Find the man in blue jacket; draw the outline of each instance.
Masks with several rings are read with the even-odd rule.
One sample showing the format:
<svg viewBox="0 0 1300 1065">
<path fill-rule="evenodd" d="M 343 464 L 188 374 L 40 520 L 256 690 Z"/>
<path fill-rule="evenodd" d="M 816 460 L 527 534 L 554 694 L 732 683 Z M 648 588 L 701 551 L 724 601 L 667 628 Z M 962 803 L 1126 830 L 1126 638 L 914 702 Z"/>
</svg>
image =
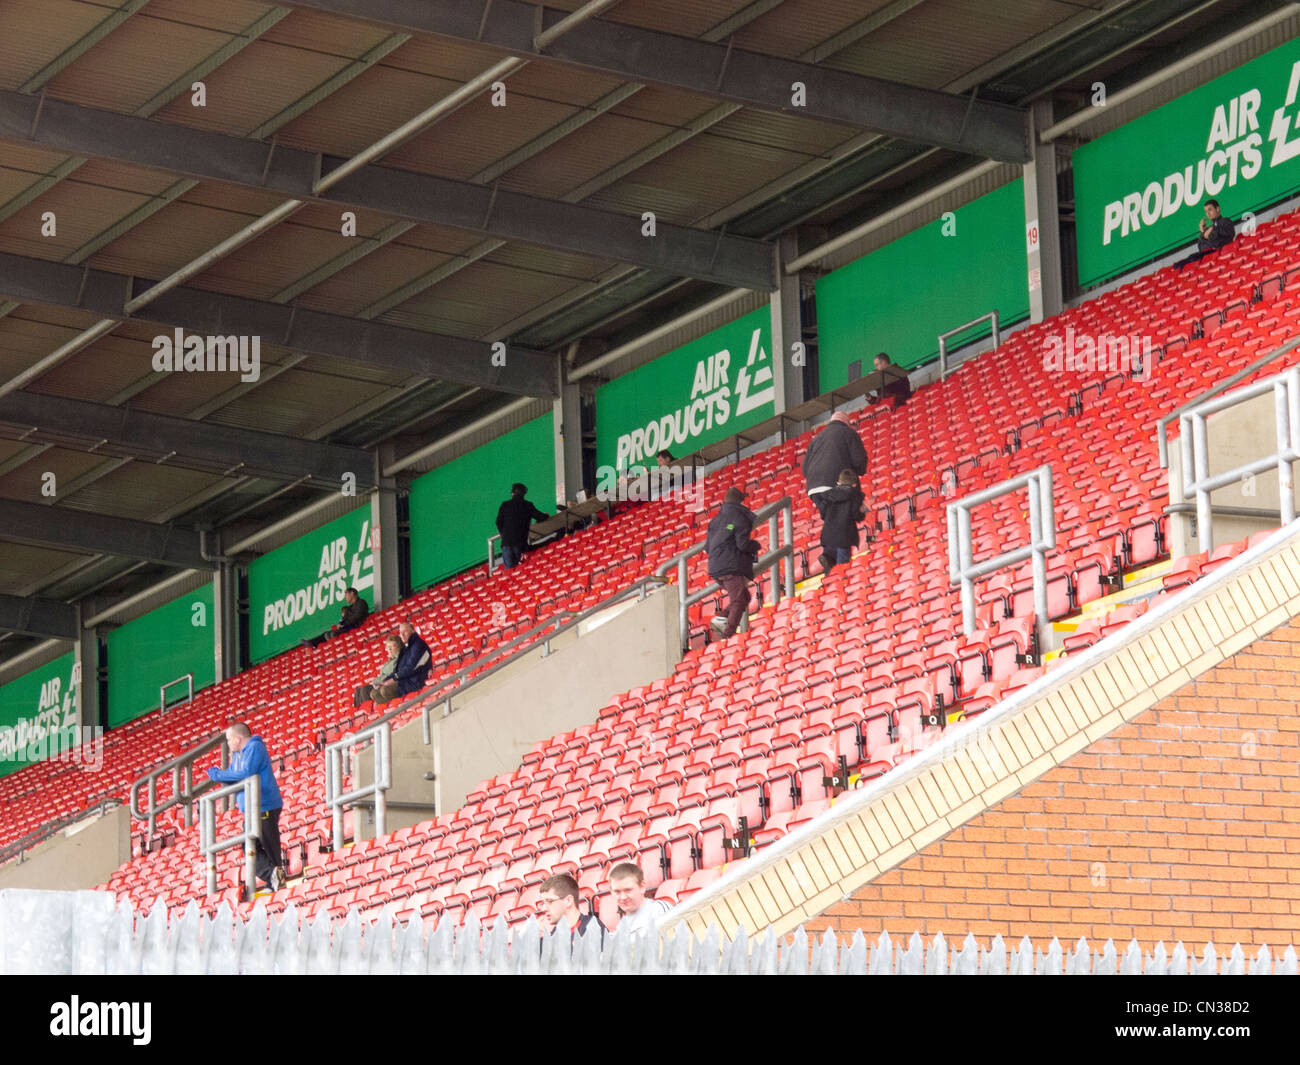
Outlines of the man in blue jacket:
<svg viewBox="0 0 1300 1065">
<path fill-rule="evenodd" d="M 235 783 L 255 774 L 260 777 L 260 838 L 257 845 L 256 874 L 274 893 L 284 885 L 279 826 L 282 800 L 266 747 L 260 736 L 252 734 L 248 726 L 242 722 L 235 722 L 224 731 L 231 755 L 230 766 L 225 769 L 215 768 L 207 771 L 208 779 L 221 784 Z M 240 793 L 235 796 L 238 809 L 244 811 L 244 795 Z"/>
<path fill-rule="evenodd" d="M 391 679 L 396 682 L 398 696 L 404 696 L 416 692 L 426 685 L 431 669 L 431 655 L 428 645 L 416 632 L 413 624 L 408 620 L 399 625 L 399 634 L 403 642 L 403 649 L 400 654 Z"/>
</svg>

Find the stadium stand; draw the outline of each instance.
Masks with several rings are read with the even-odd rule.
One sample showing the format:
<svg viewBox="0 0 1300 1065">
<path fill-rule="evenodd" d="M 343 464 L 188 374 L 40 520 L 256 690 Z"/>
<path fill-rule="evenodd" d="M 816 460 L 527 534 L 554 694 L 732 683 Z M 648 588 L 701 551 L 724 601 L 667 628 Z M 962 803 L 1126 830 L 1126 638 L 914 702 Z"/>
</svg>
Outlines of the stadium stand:
<svg viewBox="0 0 1300 1065">
<path fill-rule="evenodd" d="M 754 846 L 762 847 L 827 809 L 840 789 L 830 778 L 870 778 L 901 764 L 941 733 L 921 720 L 936 711 L 952 723 L 986 709 L 1051 666 L 1036 644 L 1027 566 L 982 584 L 976 634 L 961 634 L 959 600 L 949 586 L 943 545 L 945 483 L 962 495 L 1050 462 L 1056 476 L 1058 549 L 1049 562 L 1051 622 L 1089 612 L 1065 641 L 1065 653 L 1075 652 L 1143 612 L 1151 598 L 1174 594 L 1241 550 L 1242 543 L 1172 563 L 1154 594 L 1128 601 L 1122 585 L 1164 557 L 1167 484 L 1150 431 L 1156 418 L 1295 335 L 1300 326 L 1300 214 L 1290 213 L 1180 275 L 1164 268 L 1013 335 L 996 354 L 965 362 L 945 381 L 920 389 L 903 409 L 855 414 L 871 460 L 864 486 L 879 524 L 874 543 L 824 581 L 808 574 L 797 598 L 755 612 L 748 632 L 724 643 L 701 643 L 709 604 L 691 611 L 694 645 L 672 676 L 611 701 L 587 725 L 537 745 L 516 770 L 484 782 L 460 809 L 336 854 L 327 853 L 317 741 L 363 723 L 377 711 L 352 712 L 349 681 L 374 666 L 378 637 L 400 617 L 413 616 L 446 675 L 559 608 L 591 604 L 702 538 L 703 521 L 672 502 L 650 504 L 545 549 L 520 570 L 488 578 L 481 567 L 420 594 L 321 651 L 294 650 L 199 695 L 191 706 L 110 733 L 94 795 L 75 767 L 33 766 L 0 781 L 7 840 L 102 797 L 157 762 L 194 744 L 237 715 L 263 734 L 276 760 L 287 803 L 283 830 L 295 883 L 268 901 L 273 913 L 292 903 L 307 914 L 393 906 L 401 916 L 523 919 L 532 912 L 540 882 L 553 872 L 571 871 L 598 912 L 610 914 L 603 876 L 611 861 L 637 859 L 662 898 L 685 900 Z M 168 815 L 162 833 L 104 886 L 137 906 L 240 903 L 232 854 L 222 861 L 223 894 L 203 899 L 196 835 Z M 807 433 L 726 467 L 709 479 L 711 505 L 731 483 L 743 484 L 753 502 L 795 498 L 796 544 L 813 544 L 816 516 L 803 496 L 799 468 Z M 1046 341 L 1070 328 L 1095 334 L 1152 337 L 1156 360 L 1146 381 L 1115 368 L 1074 375 L 1044 371 Z M 1025 535 L 1025 514 L 1006 498 L 976 515 L 976 552 L 987 553 Z"/>
</svg>

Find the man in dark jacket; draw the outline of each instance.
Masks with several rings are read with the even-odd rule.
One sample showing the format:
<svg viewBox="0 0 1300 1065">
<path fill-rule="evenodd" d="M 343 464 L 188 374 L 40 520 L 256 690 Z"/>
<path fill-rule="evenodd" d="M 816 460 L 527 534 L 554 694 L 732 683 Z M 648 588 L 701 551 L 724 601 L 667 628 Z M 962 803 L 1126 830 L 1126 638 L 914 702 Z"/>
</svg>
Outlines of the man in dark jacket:
<svg viewBox="0 0 1300 1065">
<path fill-rule="evenodd" d="M 880 352 L 874 358 L 874 369 L 877 374 L 883 374 L 887 380 L 882 390 L 870 393 L 876 401 L 892 399 L 895 407 L 905 402 L 911 395 L 910 380 L 906 371 L 893 364 L 888 353 Z"/>
<path fill-rule="evenodd" d="M 844 412 L 836 412 L 829 423 L 810 443 L 803 465 L 807 494 L 824 518 L 825 496 L 835 485 L 842 470 L 849 469 L 860 477 L 866 473 L 867 457 L 862 440 Z"/>
<path fill-rule="evenodd" d="M 369 604 L 361 598 L 355 588 L 349 586 L 344 593 L 345 604 L 341 609 L 339 623 L 323 634 L 315 638 L 304 640 L 303 644 L 316 647 L 330 638 L 359 627 L 369 615 Z"/>
<path fill-rule="evenodd" d="M 708 558 L 708 575 L 719 583 L 728 596 L 728 608 L 725 619 L 715 617 L 710 624 L 726 639 L 734 635 L 750 601 L 748 579 L 753 575 L 754 555 L 749 546 L 755 519 L 755 514 L 742 504 L 746 494 L 736 487 L 728 489 L 718 515 L 709 523 L 706 539 L 706 550 Z"/>
<path fill-rule="evenodd" d="M 256 875 L 275 892 L 284 885 L 279 827 L 279 821 L 283 803 L 266 747 L 260 735 L 254 735 L 244 722 L 235 722 L 225 730 L 226 742 L 232 756 L 227 769 L 215 768 L 207 770 L 207 779 L 220 784 L 233 784 L 255 774 L 260 777 L 260 837 L 257 842 Z M 236 794 L 236 804 L 240 811 L 244 810 L 243 792 Z"/>
<path fill-rule="evenodd" d="M 1210 198 L 1204 205 L 1205 218 L 1199 222 L 1199 236 L 1196 242 L 1197 251 L 1176 263 L 1176 269 L 1180 271 L 1185 266 L 1200 259 L 1230 243 L 1235 235 L 1235 226 L 1232 220 L 1222 215 L 1218 201 Z"/>
<path fill-rule="evenodd" d="M 496 520 L 496 526 L 501 537 L 503 568 L 510 569 L 520 564 L 527 541 L 531 522 L 544 520 L 550 516 L 538 510 L 526 497 L 527 487 L 521 483 L 514 483 L 511 489 L 511 498 L 501 503 Z"/>
<path fill-rule="evenodd" d="M 428 646 L 416 632 L 412 623 L 408 620 L 400 624 L 398 632 L 403 642 L 403 648 L 398 657 L 398 661 L 391 678 L 397 684 L 397 695 L 401 696 L 408 695 L 423 688 L 427 682 L 431 668 L 431 654 Z"/>
</svg>

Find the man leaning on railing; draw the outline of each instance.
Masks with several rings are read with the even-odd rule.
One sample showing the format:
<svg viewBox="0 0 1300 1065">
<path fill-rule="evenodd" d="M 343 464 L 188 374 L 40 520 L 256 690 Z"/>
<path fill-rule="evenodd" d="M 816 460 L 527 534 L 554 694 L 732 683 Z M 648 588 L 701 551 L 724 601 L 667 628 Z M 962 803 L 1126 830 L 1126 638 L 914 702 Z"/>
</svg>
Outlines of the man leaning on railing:
<svg viewBox="0 0 1300 1065">
<path fill-rule="evenodd" d="M 257 844 L 256 874 L 274 893 L 284 885 L 285 876 L 282 864 L 279 823 L 282 806 L 282 797 L 275 779 L 267 749 L 260 736 L 252 734 L 248 726 L 242 722 L 235 722 L 224 731 L 231 756 L 230 765 L 227 769 L 215 768 L 207 770 L 207 779 L 223 784 L 233 784 L 256 774 L 260 780 L 260 838 Z M 237 806 L 243 813 L 244 797 L 240 792 L 236 797 Z"/>
</svg>

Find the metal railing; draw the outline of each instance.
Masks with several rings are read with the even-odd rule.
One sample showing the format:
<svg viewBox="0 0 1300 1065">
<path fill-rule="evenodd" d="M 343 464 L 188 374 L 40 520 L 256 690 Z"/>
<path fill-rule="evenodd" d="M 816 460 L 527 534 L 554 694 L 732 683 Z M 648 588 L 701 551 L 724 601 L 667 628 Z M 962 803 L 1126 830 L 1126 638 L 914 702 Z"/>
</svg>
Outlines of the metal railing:
<svg viewBox="0 0 1300 1065">
<path fill-rule="evenodd" d="M 938 336 L 940 380 L 946 379 L 947 373 L 947 340 L 986 320 L 990 320 L 992 328 L 993 350 L 996 350 L 1000 343 L 999 316 L 996 309 L 945 332 Z"/>
<path fill-rule="evenodd" d="M 1293 464 L 1300 456 L 1300 367 L 1293 367 L 1287 371 L 1224 395 L 1209 399 L 1180 414 L 1181 476 L 1184 499 L 1195 495 L 1199 546 L 1202 552 L 1213 548 L 1213 536 L 1210 496 L 1211 492 L 1273 468 L 1278 472 L 1281 521 L 1284 526 L 1295 520 Z M 1277 449 L 1268 455 L 1213 475 L 1209 474 L 1208 416 L 1269 393 L 1273 394 Z"/>
<path fill-rule="evenodd" d="M 387 719 L 361 730 L 326 746 L 326 805 L 331 809 L 333 845 L 334 852 L 340 852 L 344 844 L 344 809 L 360 800 L 373 796 L 376 837 L 385 835 L 387 810 L 386 793 L 391 786 L 391 724 Z M 370 746 L 374 760 L 372 782 L 346 792 L 342 791 L 344 776 L 344 753 L 364 743 Z"/>
<path fill-rule="evenodd" d="M 1209 388 L 1161 417 L 1157 422 L 1157 442 L 1161 467 L 1168 468 L 1168 425 L 1181 417 L 1184 412 L 1189 411 L 1208 400 L 1225 392 L 1263 367 L 1287 354 L 1300 345 L 1300 335 L 1291 340 Z"/>
<path fill-rule="evenodd" d="M 495 545 L 499 543 L 501 539 L 500 533 L 495 533 L 487 538 L 487 557 L 488 575 L 492 576 L 494 572 L 497 553 Z"/>
<path fill-rule="evenodd" d="M 244 878 L 247 901 L 252 901 L 256 892 L 256 862 L 257 844 L 260 839 L 261 799 L 260 777 L 257 773 L 239 781 L 208 792 L 200 797 L 200 833 L 201 849 L 207 870 L 207 895 L 214 895 L 218 890 L 216 856 L 220 851 L 237 846 L 243 847 L 245 861 Z M 244 825 L 241 833 L 225 838 L 218 838 L 216 832 L 216 803 L 240 793 L 244 796 Z"/>
<path fill-rule="evenodd" d="M 756 523 L 767 519 L 769 551 L 757 560 L 754 567 L 756 575 L 766 571 L 771 582 L 773 603 L 778 602 L 782 594 L 792 598 L 795 589 L 792 502 L 788 496 L 763 507 L 755 512 Z M 689 645 L 688 611 L 690 606 L 719 592 L 721 587 L 715 580 L 692 592 L 688 590 L 689 572 L 688 563 L 691 558 L 705 551 L 706 541 L 701 541 L 663 563 L 655 571 L 655 577 L 666 577 L 670 570 L 676 570 L 679 599 L 679 637 L 684 651 Z M 742 631 L 747 628 L 748 620 L 747 616 L 741 620 Z M 784 569 L 784 582 L 780 579 Z"/>
<path fill-rule="evenodd" d="M 187 673 L 160 686 L 160 713 L 165 713 L 168 708 L 166 693 L 168 689 L 182 683 L 188 683 L 187 695 L 182 703 L 192 702 L 194 693 L 194 673 Z"/>
<path fill-rule="evenodd" d="M 1056 547 L 1053 486 L 1051 466 L 1046 465 L 947 504 L 947 517 L 950 578 L 952 585 L 961 585 L 963 627 L 966 634 L 972 634 L 976 628 L 974 589 L 975 579 L 1032 557 L 1034 600 L 1038 626 L 1045 625 L 1048 616 L 1047 600 L 1046 553 Z M 977 563 L 973 559 L 973 543 L 970 514 L 974 507 L 1023 489 L 1028 490 L 1030 543 Z"/>
<path fill-rule="evenodd" d="M 149 839 L 154 835 L 157 815 L 177 805 L 184 805 L 184 827 L 193 827 L 193 803 L 215 787 L 214 782 L 204 780 L 194 786 L 194 762 L 214 750 L 220 749 L 219 764 L 224 769 L 229 763 L 229 748 L 223 731 L 167 762 L 160 764 L 132 782 L 129 788 L 128 796 L 133 819 L 147 821 Z M 157 780 L 167 772 L 171 773 L 172 795 L 160 803 L 157 798 Z M 142 807 L 140 802 L 142 789 L 145 794 L 146 805 Z"/>
</svg>

